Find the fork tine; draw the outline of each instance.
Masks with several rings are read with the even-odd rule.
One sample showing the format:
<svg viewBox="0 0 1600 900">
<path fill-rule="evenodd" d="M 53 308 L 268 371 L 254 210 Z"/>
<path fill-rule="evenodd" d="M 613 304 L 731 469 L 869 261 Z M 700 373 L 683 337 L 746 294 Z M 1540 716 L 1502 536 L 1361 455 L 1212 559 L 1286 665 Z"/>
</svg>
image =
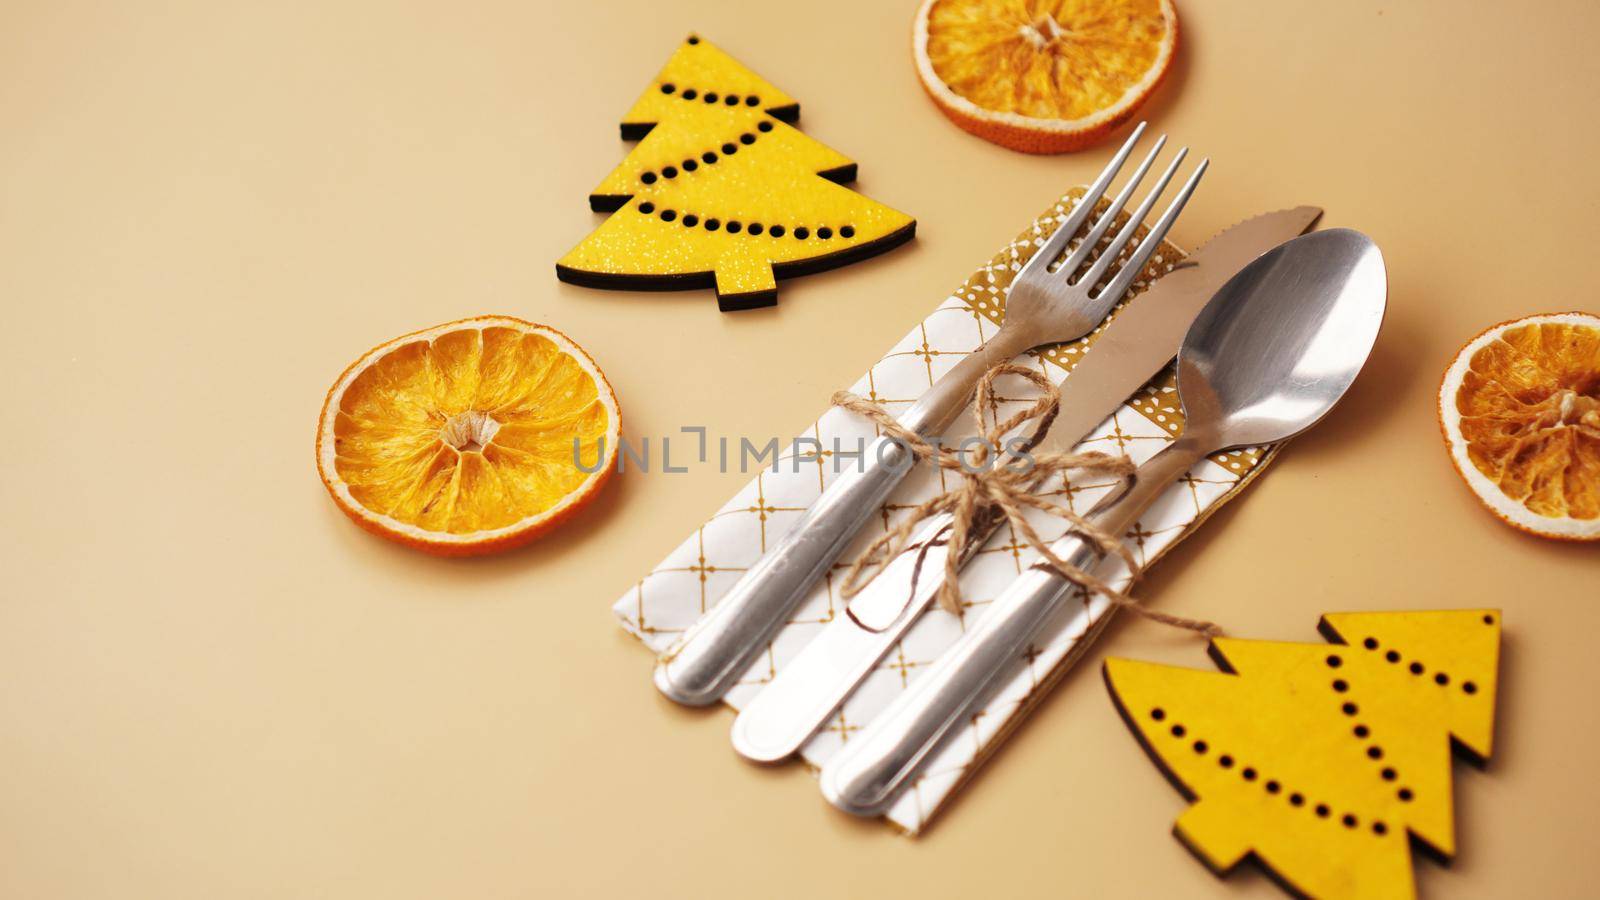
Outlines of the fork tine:
<svg viewBox="0 0 1600 900">
<path fill-rule="evenodd" d="M 1102 301 L 1117 302 L 1143 270 L 1149 258 L 1160 244 L 1175 220 L 1183 209 L 1208 167 L 1210 159 L 1206 158 L 1201 161 L 1179 192 L 1131 255 L 1128 261 L 1098 298 Z"/>
<path fill-rule="evenodd" d="M 1166 188 L 1188 151 L 1187 147 L 1179 149 L 1174 158 L 1136 210 L 1103 251 L 1093 266 L 1078 283 L 1086 290 L 1092 290 L 1106 274 Z"/>
<path fill-rule="evenodd" d="M 1083 265 L 1117 217 L 1163 148 L 1167 139 L 1166 135 L 1161 135 L 1149 153 L 1139 165 L 1116 197 L 1070 257 L 1056 270 L 1058 274 L 1068 278 Z"/>
<path fill-rule="evenodd" d="M 1148 123 L 1140 122 L 1076 205 L 1066 221 L 1057 228 L 1017 275 L 1015 280 L 1020 280 L 1036 267 L 1043 268 L 1048 266 L 1061 251 L 1067 242 L 1081 229 L 1101 197 L 1145 131 Z"/>
</svg>

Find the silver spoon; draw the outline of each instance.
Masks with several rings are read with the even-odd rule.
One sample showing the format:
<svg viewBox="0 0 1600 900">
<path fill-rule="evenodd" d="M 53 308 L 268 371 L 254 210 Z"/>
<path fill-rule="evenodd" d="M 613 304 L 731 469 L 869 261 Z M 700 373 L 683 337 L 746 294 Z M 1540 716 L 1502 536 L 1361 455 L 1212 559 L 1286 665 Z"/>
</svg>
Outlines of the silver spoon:
<svg viewBox="0 0 1600 900">
<path fill-rule="evenodd" d="M 1189 328 L 1178 355 L 1179 393 L 1187 421 L 1180 438 L 1138 467 L 1129 486 L 1091 509 L 1088 519 L 1104 531 L 1120 535 L 1179 477 L 1208 455 L 1226 449 L 1280 442 L 1314 425 L 1338 402 L 1360 371 L 1376 339 L 1386 305 L 1386 274 L 1380 251 L 1368 237 L 1346 228 L 1300 236 L 1261 256 L 1224 285 Z M 857 815 L 883 815 L 945 739 L 978 710 L 1040 629 L 1062 608 L 1072 583 L 1050 570 L 1035 566 L 1018 577 L 943 656 L 822 767 L 821 790 L 832 804 Z M 1116 609 L 1104 597 L 1093 594 L 1065 631 L 1074 642 L 1063 665 L 1079 658 Z M 1087 571 L 1100 560 L 1093 542 L 1071 533 L 1051 547 L 1058 556 Z"/>
</svg>

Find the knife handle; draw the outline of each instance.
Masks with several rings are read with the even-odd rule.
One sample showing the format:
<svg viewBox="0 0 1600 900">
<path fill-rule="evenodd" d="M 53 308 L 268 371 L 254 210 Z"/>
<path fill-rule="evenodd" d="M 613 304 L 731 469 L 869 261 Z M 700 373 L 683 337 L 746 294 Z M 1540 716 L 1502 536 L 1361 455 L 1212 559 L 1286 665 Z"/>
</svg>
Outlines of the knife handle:
<svg viewBox="0 0 1600 900">
<path fill-rule="evenodd" d="M 949 514 L 938 514 L 921 525 L 906 550 L 889 563 L 851 603 L 846 614 L 838 614 L 738 713 L 730 738 L 738 754 L 753 762 L 776 763 L 798 752 L 917 621 L 939 592 L 949 544 L 933 543 L 952 523 Z M 963 561 L 997 529 L 998 523 L 973 535 L 962 555 Z"/>
<path fill-rule="evenodd" d="M 908 446 L 883 436 L 866 448 L 861 468 L 843 473 L 742 577 L 714 608 L 707 612 L 662 657 L 654 671 L 654 683 L 665 696 L 683 705 L 702 706 L 716 702 L 731 688 L 858 531 L 908 473 L 915 461 Z M 1032 346 L 1030 334 L 1003 328 L 934 383 L 899 421 L 905 428 L 923 437 L 942 432 L 969 403 L 978 382 L 993 364 L 1006 361 Z"/>
<path fill-rule="evenodd" d="M 1043 626 L 1060 609 L 1073 583 L 1053 571 L 1036 565 L 1019 576 L 943 656 L 822 767 L 821 790 L 830 803 L 854 815 L 875 816 L 884 814 L 947 737 L 969 720 L 999 685 L 1001 678 Z M 1087 518 L 1098 527 L 1120 535 L 1176 477 L 1201 457 L 1187 442 L 1180 439 L 1139 467 L 1131 487 L 1096 506 Z M 1073 644 L 1066 663 L 1075 662 L 1104 625 L 1114 607 L 1100 595 L 1091 595 L 1067 626 Z M 1089 572 L 1099 560 L 1099 549 L 1088 539 L 1073 532 L 1051 546 L 1054 553 L 1071 565 Z"/>
</svg>

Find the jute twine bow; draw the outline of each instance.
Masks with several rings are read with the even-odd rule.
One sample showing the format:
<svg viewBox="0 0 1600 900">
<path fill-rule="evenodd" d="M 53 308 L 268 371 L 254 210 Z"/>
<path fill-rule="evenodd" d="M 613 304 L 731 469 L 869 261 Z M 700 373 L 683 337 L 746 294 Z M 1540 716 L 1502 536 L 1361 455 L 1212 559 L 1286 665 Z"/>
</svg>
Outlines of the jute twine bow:
<svg viewBox="0 0 1600 900">
<path fill-rule="evenodd" d="M 977 387 L 974 414 L 981 441 L 972 452 L 931 444 L 898 423 L 881 405 L 843 390 L 833 395 L 831 403 L 872 420 L 887 435 L 903 444 L 916 458 L 960 475 L 959 485 L 914 507 L 898 526 L 878 538 L 851 563 L 841 590 L 847 600 L 861 592 L 891 561 L 907 550 L 913 533 L 921 522 L 940 513 L 950 513 L 952 525 L 918 550 L 924 556 L 930 547 L 948 544 L 955 549 L 946 554 L 943 581 L 936 598 L 943 609 L 960 615 L 959 573 L 963 548 L 972 534 L 1000 519 L 1040 555 L 1042 564 L 1075 583 L 1149 619 L 1212 637 L 1222 633 L 1217 624 L 1150 610 L 1128 595 L 1056 555 L 1023 515 L 1025 509 L 1039 510 L 1063 519 L 1095 545 L 1101 554 L 1113 553 L 1124 561 L 1135 580 L 1141 572 L 1137 561 L 1116 535 L 1107 533 L 1066 507 L 1034 493 L 1049 477 L 1072 470 L 1130 476 L 1135 467 L 1129 458 L 1096 452 L 1030 454 L 1050 428 L 1059 410 L 1059 390 L 1045 377 L 1032 369 L 1003 363 L 988 370 Z M 1043 394 L 1027 409 L 986 426 L 983 408 L 997 409 L 993 381 L 1006 374 L 1021 376 L 1037 386 Z M 1027 436 L 1009 443 L 1009 458 L 997 458 L 1005 436 L 1029 420 L 1035 422 Z"/>
</svg>

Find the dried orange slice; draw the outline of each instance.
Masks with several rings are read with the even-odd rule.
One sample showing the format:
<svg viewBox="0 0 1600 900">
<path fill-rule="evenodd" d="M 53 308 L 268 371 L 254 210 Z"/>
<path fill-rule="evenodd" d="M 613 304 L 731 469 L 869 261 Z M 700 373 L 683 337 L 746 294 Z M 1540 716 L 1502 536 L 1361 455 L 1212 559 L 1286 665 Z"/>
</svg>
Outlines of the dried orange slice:
<svg viewBox="0 0 1600 900">
<path fill-rule="evenodd" d="M 1439 396 L 1440 423 L 1455 467 L 1481 501 L 1510 525 L 1542 536 L 1583 541 L 1600 539 L 1600 317 L 1586 312 L 1532 316 L 1494 326 L 1467 343 L 1445 373 Z"/>
<path fill-rule="evenodd" d="M 913 53 L 923 87 L 947 117 L 968 132 L 1005 147 L 1029 153 L 1059 153 L 1083 148 L 1108 136 L 1143 104 L 1167 73 L 1178 46 L 1179 22 L 1171 0 L 924 0 L 914 22 Z"/>
<path fill-rule="evenodd" d="M 587 353 L 558 330 L 511 317 L 487 316 L 452 322 L 404 336 L 374 348 L 348 367 L 329 391 L 320 418 L 317 442 L 318 473 L 339 507 L 367 531 L 442 556 L 480 554 L 517 546 L 550 529 L 591 501 L 615 464 L 620 422 L 616 398 L 605 377 Z"/>
</svg>

